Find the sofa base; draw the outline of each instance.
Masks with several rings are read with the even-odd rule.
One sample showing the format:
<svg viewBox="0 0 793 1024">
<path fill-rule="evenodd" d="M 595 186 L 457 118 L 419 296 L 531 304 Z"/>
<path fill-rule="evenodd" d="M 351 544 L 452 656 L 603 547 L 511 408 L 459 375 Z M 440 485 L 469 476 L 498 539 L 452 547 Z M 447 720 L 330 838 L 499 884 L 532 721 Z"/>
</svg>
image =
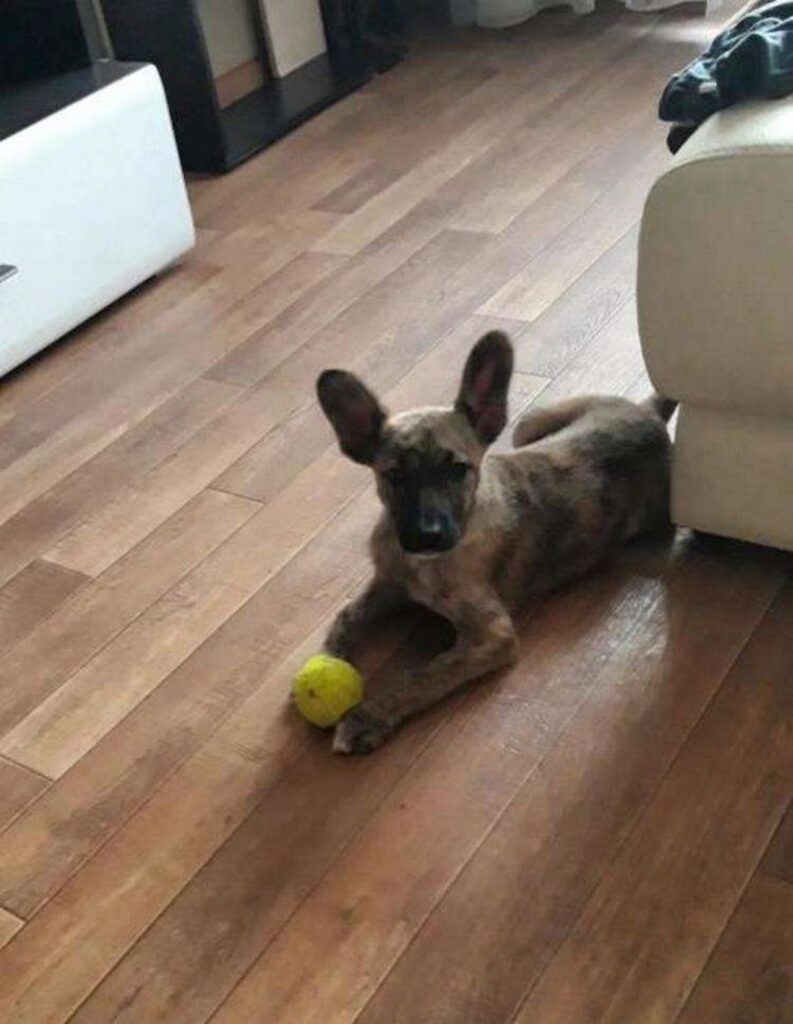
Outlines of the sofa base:
<svg viewBox="0 0 793 1024">
<path fill-rule="evenodd" d="M 793 551 L 793 420 L 757 417 L 685 404 L 681 406 L 676 436 L 672 481 L 672 519 L 679 525 L 711 533 Z"/>
</svg>

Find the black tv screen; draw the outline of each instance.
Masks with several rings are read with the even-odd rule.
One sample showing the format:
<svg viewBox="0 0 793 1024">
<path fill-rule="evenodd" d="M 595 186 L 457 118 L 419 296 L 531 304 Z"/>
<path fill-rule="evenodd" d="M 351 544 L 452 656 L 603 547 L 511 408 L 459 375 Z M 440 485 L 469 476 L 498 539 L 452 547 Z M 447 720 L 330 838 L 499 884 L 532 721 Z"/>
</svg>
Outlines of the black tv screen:
<svg viewBox="0 0 793 1024">
<path fill-rule="evenodd" d="M 83 27 L 77 0 L 0 0 L 0 83 L 16 82 L 75 69 L 90 64 L 90 54 Z"/>
</svg>

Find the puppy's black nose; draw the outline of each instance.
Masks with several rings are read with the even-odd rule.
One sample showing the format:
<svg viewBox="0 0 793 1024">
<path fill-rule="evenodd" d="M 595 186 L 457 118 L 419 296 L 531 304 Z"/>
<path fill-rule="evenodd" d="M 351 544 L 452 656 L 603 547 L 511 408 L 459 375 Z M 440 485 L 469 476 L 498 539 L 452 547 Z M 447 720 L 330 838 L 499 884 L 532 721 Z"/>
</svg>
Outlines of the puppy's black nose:
<svg viewBox="0 0 793 1024">
<path fill-rule="evenodd" d="M 453 523 L 439 519 L 430 523 L 424 523 L 421 527 L 402 531 L 400 538 L 401 546 L 409 553 L 437 553 L 450 550 L 457 543 L 458 535 Z"/>
<path fill-rule="evenodd" d="M 438 522 L 430 525 L 421 529 L 418 535 L 418 541 L 421 550 L 434 551 L 443 550 L 449 546 L 449 538 L 448 531 L 443 526 L 439 520 Z"/>
<path fill-rule="evenodd" d="M 437 553 L 448 549 L 449 545 L 445 542 L 440 534 L 403 533 L 400 538 L 401 545 L 405 551 L 411 554 L 420 554 Z"/>
</svg>

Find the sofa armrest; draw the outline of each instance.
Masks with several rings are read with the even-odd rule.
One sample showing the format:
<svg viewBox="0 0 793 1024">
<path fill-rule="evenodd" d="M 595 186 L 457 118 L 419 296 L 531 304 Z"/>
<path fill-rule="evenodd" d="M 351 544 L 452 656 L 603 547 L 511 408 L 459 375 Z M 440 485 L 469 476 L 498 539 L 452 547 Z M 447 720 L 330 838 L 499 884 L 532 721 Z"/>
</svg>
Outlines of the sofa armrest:
<svg viewBox="0 0 793 1024">
<path fill-rule="evenodd" d="M 699 130 L 653 186 L 644 209 L 639 246 L 638 307 L 642 344 L 651 379 L 658 390 L 679 400 L 751 413 L 787 413 L 793 405 L 793 97 L 780 100 L 748 103 L 717 114 Z"/>
</svg>

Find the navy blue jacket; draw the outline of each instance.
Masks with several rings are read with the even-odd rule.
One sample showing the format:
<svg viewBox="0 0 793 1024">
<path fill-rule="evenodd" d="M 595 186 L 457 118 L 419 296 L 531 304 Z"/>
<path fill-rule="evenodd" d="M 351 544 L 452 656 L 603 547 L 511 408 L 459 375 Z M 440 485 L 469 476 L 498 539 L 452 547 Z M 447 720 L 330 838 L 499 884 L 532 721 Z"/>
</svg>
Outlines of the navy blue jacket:
<svg viewBox="0 0 793 1024">
<path fill-rule="evenodd" d="M 778 98 L 793 93 L 793 1 L 778 0 L 750 12 L 715 38 L 706 52 L 673 77 L 668 83 L 660 100 L 659 115 L 662 120 L 672 122 L 680 127 L 670 133 L 669 145 L 674 152 L 695 128 L 715 112 L 751 97 Z"/>
</svg>

